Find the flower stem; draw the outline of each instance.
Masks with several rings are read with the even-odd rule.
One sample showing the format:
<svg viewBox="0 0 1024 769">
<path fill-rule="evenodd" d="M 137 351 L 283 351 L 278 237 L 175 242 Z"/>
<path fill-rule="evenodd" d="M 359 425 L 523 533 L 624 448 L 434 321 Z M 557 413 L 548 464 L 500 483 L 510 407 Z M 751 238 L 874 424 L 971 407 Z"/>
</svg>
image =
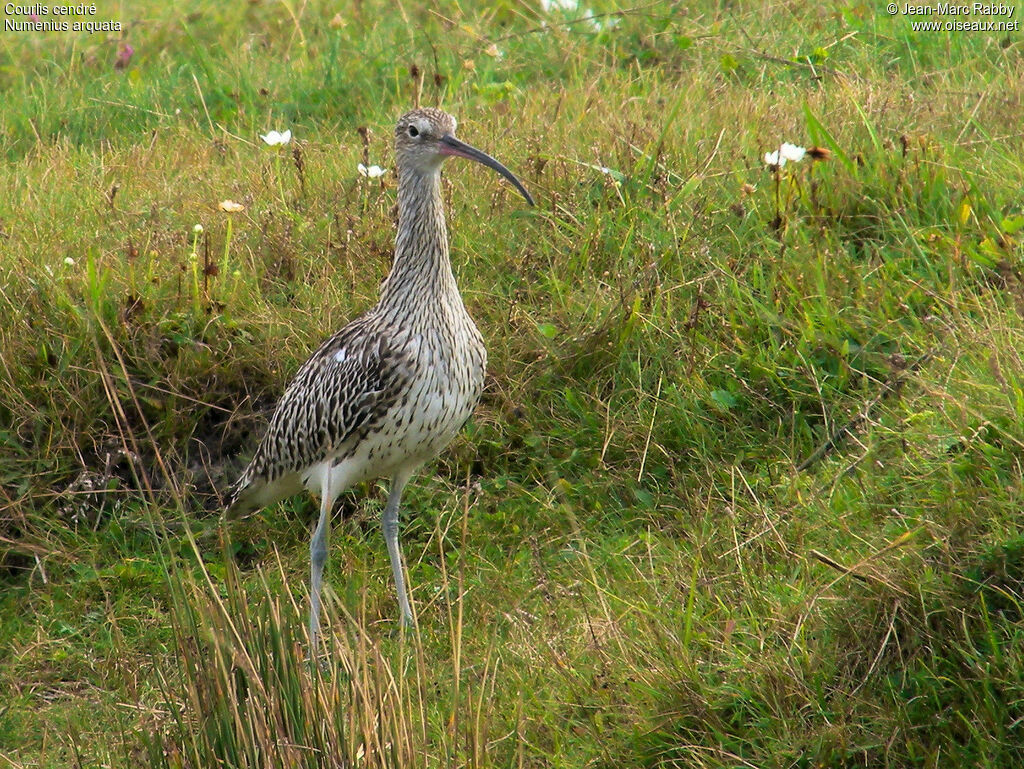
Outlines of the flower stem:
<svg viewBox="0 0 1024 769">
<path fill-rule="evenodd" d="M 199 315 L 201 309 L 200 304 L 199 272 L 198 259 L 198 242 L 199 234 L 193 230 L 193 237 L 190 257 L 193 281 L 192 290 L 193 310 L 196 315 Z"/>
<path fill-rule="evenodd" d="M 776 165 L 774 169 L 775 196 L 776 214 L 774 222 L 776 230 L 781 230 L 783 221 L 782 215 L 781 194 L 781 160 L 780 165 Z"/>
<path fill-rule="evenodd" d="M 230 247 L 233 231 L 233 217 L 229 216 L 227 221 L 227 225 L 223 252 L 220 269 L 220 274 L 226 283 L 229 273 L 229 259 Z"/>
<path fill-rule="evenodd" d="M 281 161 L 282 147 L 277 147 L 278 150 L 275 154 L 275 175 L 280 199 L 282 206 L 286 208 L 287 204 L 284 191 L 283 184 L 281 177 Z"/>
</svg>

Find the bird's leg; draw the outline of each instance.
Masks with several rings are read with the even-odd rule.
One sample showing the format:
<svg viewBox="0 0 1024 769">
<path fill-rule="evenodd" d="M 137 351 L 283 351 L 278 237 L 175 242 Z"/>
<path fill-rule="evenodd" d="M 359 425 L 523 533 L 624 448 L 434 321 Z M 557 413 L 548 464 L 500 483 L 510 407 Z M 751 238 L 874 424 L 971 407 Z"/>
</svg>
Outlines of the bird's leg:
<svg viewBox="0 0 1024 769">
<path fill-rule="evenodd" d="M 400 472 L 393 477 L 392 484 L 387 503 L 382 516 L 382 525 L 397 591 L 403 625 L 408 628 L 413 627 L 413 618 L 407 594 L 403 572 L 401 555 L 398 538 L 398 515 L 400 499 L 404 488 L 409 479 L 411 472 Z"/>
<path fill-rule="evenodd" d="M 325 468 L 322 484 L 321 505 L 320 516 L 312 537 L 310 548 L 311 564 L 311 576 L 310 589 L 311 603 L 309 623 L 309 632 L 311 645 L 310 658 L 315 660 L 317 655 L 323 569 L 327 559 L 331 509 L 333 505 L 334 498 L 331 492 L 331 471 Z"/>
</svg>

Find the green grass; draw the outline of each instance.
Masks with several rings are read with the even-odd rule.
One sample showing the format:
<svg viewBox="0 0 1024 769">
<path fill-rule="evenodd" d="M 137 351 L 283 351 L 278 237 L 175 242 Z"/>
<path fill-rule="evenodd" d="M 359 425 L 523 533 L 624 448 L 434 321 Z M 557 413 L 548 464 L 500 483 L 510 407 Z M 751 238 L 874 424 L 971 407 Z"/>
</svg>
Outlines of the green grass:
<svg viewBox="0 0 1024 769">
<path fill-rule="evenodd" d="M 1024 62 L 1020 33 L 912 33 L 908 20 L 864 5 L 667 3 L 543 12 L 538 4 L 400 6 L 369 0 L 341 8 L 323 3 L 190 3 L 187 14 L 153 3 L 99 7 L 97 17 L 122 20 L 134 57 L 117 69 L 118 35 L 5 32 L 0 37 L 0 273 L 0 764 L 16 768 L 81 766 L 1008 767 L 1024 760 L 1024 533 L 1020 522 L 1024 395 L 1024 137 L 1019 130 Z M 384 489 L 370 483 L 343 498 L 331 538 L 325 670 L 305 664 L 308 536 L 317 505 L 303 496 L 226 528 L 218 519 L 224 490 L 247 459 L 287 379 L 323 337 L 372 304 L 389 265 L 394 232 L 393 121 L 418 100 L 456 113 L 462 137 L 506 162 L 539 200 L 531 210 L 496 175 L 454 160 L 445 170 L 453 257 L 464 297 L 490 348 L 488 389 L 469 426 L 405 495 L 402 538 L 421 633 L 401 635 L 380 523 Z M 830 154 L 770 171 L 762 156 L 786 140 Z M 259 134 L 290 127 L 295 140 L 281 152 L 263 145 Z M 359 161 L 391 169 L 380 181 L 358 177 Z M 227 198 L 246 207 L 233 215 L 217 208 Z"/>
</svg>

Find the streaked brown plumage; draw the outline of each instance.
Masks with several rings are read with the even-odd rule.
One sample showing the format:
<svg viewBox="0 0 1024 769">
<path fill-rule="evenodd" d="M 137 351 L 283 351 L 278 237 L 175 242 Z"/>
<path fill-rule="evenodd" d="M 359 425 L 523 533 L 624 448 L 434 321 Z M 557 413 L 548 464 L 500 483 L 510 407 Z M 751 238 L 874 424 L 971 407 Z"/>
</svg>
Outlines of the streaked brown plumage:
<svg viewBox="0 0 1024 769">
<path fill-rule="evenodd" d="M 466 310 L 452 273 L 440 186 L 440 168 L 446 156 L 468 157 L 495 169 L 512 182 L 532 206 L 532 199 L 519 181 L 496 160 L 454 138 L 456 120 L 438 109 L 417 109 L 402 116 L 394 130 L 398 181 L 398 228 L 394 260 L 377 305 L 326 340 L 300 368 L 281 399 L 255 455 L 231 491 L 228 514 L 234 516 L 268 505 L 307 488 L 321 496 L 321 511 L 311 544 L 311 644 L 316 651 L 323 564 L 326 559 L 330 512 L 339 493 L 358 481 L 390 475 L 393 483 L 382 521 L 404 623 L 411 624 L 412 616 L 405 589 L 397 534 L 398 510 L 402 490 L 415 470 L 438 454 L 448 444 L 473 411 L 483 387 L 487 354 L 480 334 Z"/>
</svg>

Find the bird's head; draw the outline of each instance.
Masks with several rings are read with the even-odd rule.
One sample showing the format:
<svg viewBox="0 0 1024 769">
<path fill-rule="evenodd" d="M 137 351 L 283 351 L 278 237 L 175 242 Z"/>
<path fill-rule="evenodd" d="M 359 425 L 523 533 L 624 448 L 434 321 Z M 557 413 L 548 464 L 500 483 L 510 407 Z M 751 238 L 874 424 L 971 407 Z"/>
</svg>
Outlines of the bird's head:
<svg viewBox="0 0 1024 769">
<path fill-rule="evenodd" d="M 442 163 L 447 157 L 454 156 L 474 160 L 495 170 L 513 184 L 530 205 L 534 205 L 533 199 L 518 178 L 502 164 L 487 154 L 455 138 L 456 122 L 455 118 L 443 111 L 433 108 L 422 108 L 408 112 L 399 119 L 395 131 L 395 151 L 399 169 L 408 169 L 421 175 L 430 175 L 438 172 Z"/>
</svg>

